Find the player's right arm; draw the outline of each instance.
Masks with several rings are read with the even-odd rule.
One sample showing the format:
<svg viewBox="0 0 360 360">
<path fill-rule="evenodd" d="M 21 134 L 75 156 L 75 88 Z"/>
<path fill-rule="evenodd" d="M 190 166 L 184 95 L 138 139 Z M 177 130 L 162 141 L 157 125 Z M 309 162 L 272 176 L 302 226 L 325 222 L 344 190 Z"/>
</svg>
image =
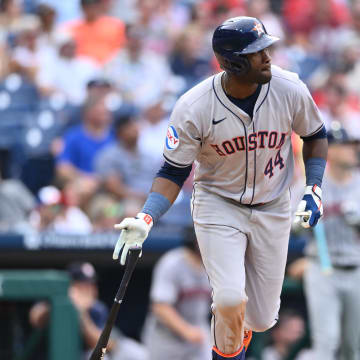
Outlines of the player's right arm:
<svg viewBox="0 0 360 360">
<path fill-rule="evenodd" d="M 201 146 L 201 134 L 194 122 L 195 116 L 191 112 L 188 105 L 183 103 L 180 99 L 175 107 L 171 117 L 169 126 L 166 137 L 164 156 L 166 161 L 156 176 L 149 194 L 142 210 L 135 218 L 126 218 L 119 224 L 114 227 L 122 231 L 114 249 L 113 259 L 117 259 L 122 248 L 122 253 L 120 263 L 124 266 L 128 250 L 133 247 L 140 248 L 147 237 L 152 227 L 159 219 L 171 206 L 176 199 L 180 191 L 183 184 L 191 172 L 192 164 L 200 150 Z"/>
<path fill-rule="evenodd" d="M 156 177 L 154 180 L 151 190 L 151 192 L 154 192 L 162 194 L 163 196 L 167 198 L 171 205 L 172 204 L 174 203 L 181 189 L 179 185 L 172 181 L 162 177 Z"/>
</svg>

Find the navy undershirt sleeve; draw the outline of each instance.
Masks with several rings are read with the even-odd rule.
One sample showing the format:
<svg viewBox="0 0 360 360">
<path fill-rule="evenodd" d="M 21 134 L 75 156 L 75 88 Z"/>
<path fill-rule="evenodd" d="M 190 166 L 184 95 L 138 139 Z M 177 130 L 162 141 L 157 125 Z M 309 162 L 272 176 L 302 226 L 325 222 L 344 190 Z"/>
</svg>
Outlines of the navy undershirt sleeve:
<svg viewBox="0 0 360 360">
<path fill-rule="evenodd" d="M 192 165 L 188 166 L 189 167 L 182 168 L 176 167 L 172 165 L 165 161 L 163 165 L 156 175 L 156 177 L 162 177 L 167 179 L 175 183 L 181 188 L 186 180 L 190 174 L 192 169 Z"/>
<path fill-rule="evenodd" d="M 324 125 L 321 129 L 314 134 L 310 136 L 305 137 L 301 137 L 302 140 L 306 142 L 306 141 L 310 141 L 318 139 L 322 139 L 327 137 L 327 134 L 325 126 Z"/>
</svg>

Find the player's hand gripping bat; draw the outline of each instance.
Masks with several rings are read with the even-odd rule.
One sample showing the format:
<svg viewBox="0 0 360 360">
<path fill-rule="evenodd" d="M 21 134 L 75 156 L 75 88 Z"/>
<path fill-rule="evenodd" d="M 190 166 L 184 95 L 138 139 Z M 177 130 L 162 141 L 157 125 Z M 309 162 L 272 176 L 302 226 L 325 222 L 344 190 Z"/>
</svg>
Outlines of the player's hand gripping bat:
<svg viewBox="0 0 360 360">
<path fill-rule="evenodd" d="M 130 248 L 127 258 L 125 267 L 125 271 L 119 287 L 109 314 L 104 328 L 100 336 L 96 346 L 89 360 L 103 360 L 106 353 L 108 343 L 111 331 L 116 320 L 119 309 L 122 302 L 123 301 L 127 286 L 129 282 L 140 255 L 141 248 Z"/>
<path fill-rule="evenodd" d="M 320 187 L 315 185 L 313 186 L 307 186 L 305 192 L 304 196 L 298 207 L 296 214 L 296 221 L 300 223 L 304 228 L 312 227 L 316 242 L 321 269 L 324 274 L 329 274 L 332 270 L 331 262 L 327 246 L 325 231 L 323 224 L 319 221 L 323 213 L 323 207 L 321 201 L 322 192 Z"/>
</svg>

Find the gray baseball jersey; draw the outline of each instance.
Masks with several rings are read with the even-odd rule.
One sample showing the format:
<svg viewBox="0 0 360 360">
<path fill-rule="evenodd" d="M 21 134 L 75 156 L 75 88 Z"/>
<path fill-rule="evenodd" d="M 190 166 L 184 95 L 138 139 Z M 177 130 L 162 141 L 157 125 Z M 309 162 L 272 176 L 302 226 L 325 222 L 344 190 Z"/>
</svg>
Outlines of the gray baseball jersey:
<svg viewBox="0 0 360 360">
<path fill-rule="evenodd" d="M 166 139 L 164 154 L 165 160 L 176 167 L 185 167 L 196 161 L 195 182 L 208 191 L 244 204 L 266 203 L 279 197 L 289 186 L 293 176 L 294 163 L 291 142 L 291 135 L 293 130 L 302 137 L 310 136 L 324 127 L 319 112 L 307 88 L 295 73 L 286 71 L 276 66 L 272 66 L 272 80 L 262 87 L 255 105 L 253 119 L 228 99 L 221 85 L 221 79 L 224 73 L 217 74 L 205 80 L 184 94 L 178 101 L 172 113 Z"/>
<path fill-rule="evenodd" d="M 154 268 L 150 297 L 152 302 L 161 303 L 166 303 L 172 305 L 184 320 L 193 325 L 202 328 L 208 337 L 204 344 L 200 345 L 191 344 L 182 339 L 158 320 L 151 313 L 147 319 L 144 331 L 144 341 L 150 353 L 150 360 L 163 360 L 168 359 L 181 360 L 185 359 L 192 360 L 205 360 L 209 359 L 211 350 L 210 341 L 209 306 L 211 299 L 211 293 L 210 288 L 205 270 L 201 268 L 197 269 L 192 266 L 186 258 L 186 251 L 183 247 L 170 251 L 163 256 Z"/>
</svg>

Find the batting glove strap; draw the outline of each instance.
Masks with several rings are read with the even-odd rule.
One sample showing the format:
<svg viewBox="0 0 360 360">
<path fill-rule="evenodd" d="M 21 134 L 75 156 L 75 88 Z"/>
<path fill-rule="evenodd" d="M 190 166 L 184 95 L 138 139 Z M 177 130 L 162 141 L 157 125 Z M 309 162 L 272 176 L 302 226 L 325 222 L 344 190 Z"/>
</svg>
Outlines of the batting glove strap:
<svg viewBox="0 0 360 360">
<path fill-rule="evenodd" d="M 305 228 L 314 227 L 318 222 L 323 214 L 323 207 L 321 199 L 322 193 L 321 188 L 316 185 L 311 186 L 306 186 L 304 195 L 301 201 L 295 214 L 297 217 L 296 221 L 300 221 L 301 225 Z"/>
<path fill-rule="evenodd" d="M 117 241 L 113 254 L 113 258 L 114 260 L 118 259 L 121 250 L 122 248 L 122 252 L 120 261 L 121 265 L 125 265 L 127 254 L 130 248 L 142 248 L 143 243 L 147 237 L 153 225 L 153 221 L 152 217 L 148 214 L 143 213 L 139 213 L 135 218 L 125 218 L 121 223 L 114 226 L 116 230 L 117 229 L 121 230 L 121 233 Z"/>
<path fill-rule="evenodd" d="M 148 214 L 144 213 L 138 213 L 135 218 L 136 219 L 140 219 L 144 221 L 149 227 L 149 231 L 150 231 L 153 225 L 153 221 L 152 217 Z"/>
</svg>

